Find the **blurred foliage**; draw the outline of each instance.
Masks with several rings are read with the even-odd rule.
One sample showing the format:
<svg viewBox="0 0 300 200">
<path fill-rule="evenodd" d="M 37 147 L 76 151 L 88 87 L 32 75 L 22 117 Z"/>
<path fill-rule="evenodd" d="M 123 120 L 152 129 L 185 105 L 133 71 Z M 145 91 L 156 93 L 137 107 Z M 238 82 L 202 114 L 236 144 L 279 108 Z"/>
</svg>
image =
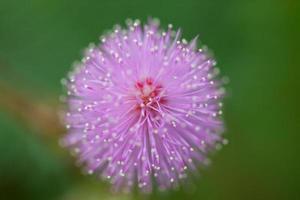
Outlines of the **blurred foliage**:
<svg viewBox="0 0 300 200">
<path fill-rule="evenodd" d="M 115 0 L 100 1 L 96 0 L 83 1 L 79 0 L 66 1 L 60 0 L 0 0 L 0 85 L 9 85 L 9 89 L 0 87 L 0 199 L 116 199 L 205 199 L 210 200 L 219 199 L 242 200 L 273 199 L 300 199 L 299 171 L 300 167 L 299 156 L 300 124 L 299 115 L 299 63 L 300 8 L 298 0 L 255 0 L 251 1 L 231 0 L 226 1 L 176 0 L 129 1 Z M 123 24 L 126 18 L 137 18 L 146 21 L 149 15 L 160 19 L 164 28 L 169 23 L 173 23 L 175 27 L 181 27 L 185 38 L 190 39 L 199 34 L 201 42 L 207 45 L 214 53 L 222 73 L 230 78 L 231 82 L 227 87 L 229 95 L 225 103 L 225 118 L 227 126 L 226 136 L 231 143 L 212 157 L 213 162 L 211 167 L 203 171 L 201 179 L 188 189 L 180 189 L 162 193 L 158 192 L 145 196 L 119 195 L 110 193 L 107 184 L 90 177 L 82 176 L 65 154 L 65 150 L 61 150 L 57 143 L 59 136 L 63 131 L 55 120 L 45 124 L 58 106 L 58 97 L 61 92 L 60 79 L 65 76 L 73 62 L 80 59 L 82 50 L 91 42 L 98 42 L 98 36 L 118 22 Z M 18 101 L 8 99 L 19 93 L 22 98 Z"/>
</svg>

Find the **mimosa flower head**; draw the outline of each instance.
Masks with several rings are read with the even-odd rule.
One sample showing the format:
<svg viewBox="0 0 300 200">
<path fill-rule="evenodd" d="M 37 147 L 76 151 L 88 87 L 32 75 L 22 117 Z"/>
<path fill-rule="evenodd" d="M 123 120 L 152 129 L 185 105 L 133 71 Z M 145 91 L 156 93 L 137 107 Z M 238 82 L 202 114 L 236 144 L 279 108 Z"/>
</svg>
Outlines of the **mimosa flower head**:
<svg viewBox="0 0 300 200">
<path fill-rule="evenodd" d="M 175 187 L 187 178 L 188 171 L 196 171 L 199 165 L 207 163 L 208 153 L 222 143 L 223 122 L 220 117 L 224 90 L 221 83 L 218 79 L 218 69 L 214 67 L 216 63 L 203 49 L 197 49 L 197 38 L 189 42 L 181 38 L 180 30 L 174 31 L 170 24 L 166 31 L 161 30 L 157 20 L 151 20 L 143 26 L 138 20 L 134 21 L 129 21 L 126 29 L 116 26 L 112 32 L 102 37 L 99 46 L 91 45 L 85 52 L 84 58 L 78 63 L 65 82 L 68 91 L 67 100 L 68 109 L 65 116 L 65 121 L 68 132 L 62 141 L 63 145 L 69 147 L 78 159 L 78 163 L 82 164 L 87 173 L 94 174 L 111 182 L 115 189 L 130 189 L 136 184 L 142 191 L 150 192 L 155 184 L 161 189 L 165 189 Z"/>
</svg>

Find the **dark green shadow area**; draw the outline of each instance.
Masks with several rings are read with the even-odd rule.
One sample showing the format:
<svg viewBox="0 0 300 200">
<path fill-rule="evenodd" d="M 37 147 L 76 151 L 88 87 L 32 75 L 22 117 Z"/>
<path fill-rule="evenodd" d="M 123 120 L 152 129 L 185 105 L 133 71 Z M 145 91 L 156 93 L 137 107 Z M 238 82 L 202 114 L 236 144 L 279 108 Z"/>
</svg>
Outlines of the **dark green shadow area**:
<svg viewBox="0 0 300 200">
<path fill-rule="evenodd" d="M 25 130 L 9 117 L 6 116 L 1 113 L 0 118 L 0 128 L 1 126 L 0 142 L 0 199 L 54 199 L 68 188 L 69 182 L 68 173 L 66 173 L 65 167 L 57 156 L 50 151 L 45 143 L 40 141 L 39 138 L 35 138 L 32 134 Z"/>
</svg>

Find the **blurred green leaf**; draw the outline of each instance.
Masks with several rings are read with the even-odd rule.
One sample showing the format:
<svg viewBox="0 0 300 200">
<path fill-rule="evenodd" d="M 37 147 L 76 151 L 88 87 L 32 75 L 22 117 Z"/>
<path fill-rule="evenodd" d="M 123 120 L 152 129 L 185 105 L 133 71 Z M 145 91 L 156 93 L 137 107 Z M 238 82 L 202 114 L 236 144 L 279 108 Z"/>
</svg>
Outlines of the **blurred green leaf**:
<svg viewBox="0 0 300 200">
<path fill-rule="evenodd" d="M 31 134 L 24 130 L 22 126 L 17 125 L 13 120 L 1 113 L 0 116 L 0 128 L 1 126 L 0 140 L 0 199 L 53 199 L 59 195 L 68 188 L 69 180 L 68 175 L 63 164 L 59 158 L 51 153 L 45 144 Z"/>
</svg>

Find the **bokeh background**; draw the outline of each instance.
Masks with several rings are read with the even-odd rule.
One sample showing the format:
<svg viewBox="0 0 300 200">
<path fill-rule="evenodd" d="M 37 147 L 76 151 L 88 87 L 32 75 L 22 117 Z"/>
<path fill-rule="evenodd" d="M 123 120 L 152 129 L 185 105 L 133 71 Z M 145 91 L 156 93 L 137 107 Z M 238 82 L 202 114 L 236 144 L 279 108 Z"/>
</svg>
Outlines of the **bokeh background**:
<svg viewBox="0 0 300 200">
<path fill-rule="evenodd" d="M 102 199 L 106 200 L 137 199 L 174 199 L 237 200 L 282 199 L 287 200 L 300 199 L 300 164 L 299 159 L 300 123 L 299 110 L 300 38 L 300 9 L 298 0 L 218 0 L 153 0 L 149 1 L 131 0 L 109 0 L 105 1 L 95 0 L 84 1 L 80 0 L 0 0 L 0 199 L 28 199 L 91 200 Z M 129 194 L 111 194 L 108 185 L 91 177 L 82 175 L 79 168 L 73 166 L 74 160 L 65 150 L 60 148 L 57 141 L 64 131 L 59 125 L 55 113 L 61 106 L 58 99 L 62 91 L 60 81 L 66 74 L 74 61 L 81 59 L 81 51 L 91 42 L 97 42 L 100 35 L 117 23 L 124 24 L 126 18 L 138 18 L 145 22 L 149 16 L 158 17 L 165 28 L 169 23 L 182 28 L 184 38 L 191 39 L 199 33 L 201 42 L 207 45 L 213 52 L 223 75 L 230 77 L 230 82 L 227 86 L 228 96 L 225 101 L 225 119 L 227 126 L 226 136 L 229 140 L 229 145 L 213 155 L 212 164 L 208 169 L 202 170 L 201 178 L 195 180 L 195 184 L 183 189 L 160 193 L 154 193 L 146 196 Z"/>
</svg>

